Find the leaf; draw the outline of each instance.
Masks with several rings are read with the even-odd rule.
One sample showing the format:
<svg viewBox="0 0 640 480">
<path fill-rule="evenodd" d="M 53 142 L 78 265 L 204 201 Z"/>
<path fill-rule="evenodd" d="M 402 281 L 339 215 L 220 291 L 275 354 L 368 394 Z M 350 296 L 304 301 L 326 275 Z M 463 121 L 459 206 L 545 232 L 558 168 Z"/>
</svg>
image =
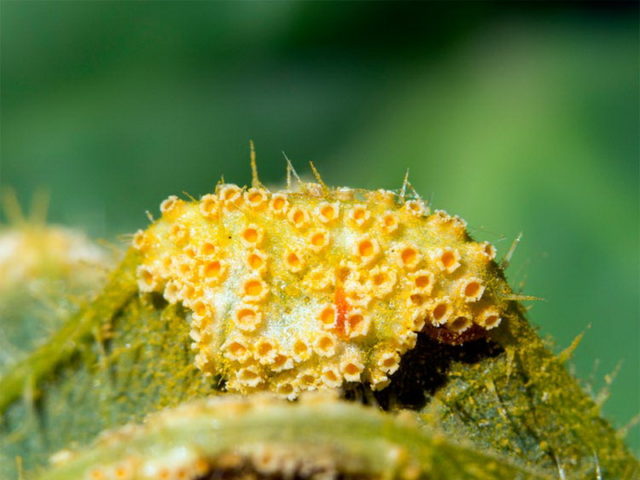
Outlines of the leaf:
<svg viewBox="0 0 640 480">
<path fill-rule="evenodd" d="M 230 444 L 251 444 L 256 438 L 271 446 L 270 437 L 290 445 L 301 439 L 320 437 L 319 443 L 328 447 L 353 445 L 353 456 L 362 470 L 386 475 L 388 467 L 375 462 L 382 450 L 377 442 L 408 448 L 419 469 L 435 478 L 578 478 L 636 478 L 639 465 L 609 424 L 600 417 L 598 407 L 580 388 L 558 359 L 551 354 L 528 324 L 521 307 L 512 300 L 504 322 L 486 338 L 457 346 L 445 345 L 422 333 L 415 348 L 405 354 L 389 388 L 375 393 L 362 384 L 349 384 L 342 392 L 346 398 L 376 405 L 391 412 L 406 409 L 415 411 L 423 427 L 399 427 L 393 414 L 342 402 L 309 406 L 286 402 L 269 404 L 269 409 L 251 408 L 251 415 L 227 418 L 234 409 L 195 407 L 203 417 L 181 417 L 190 407 L 161 415 L 176 419 L 176 430 L 154 430 L 152 419 L 134 438 L 122 443 L 116 434 L 109 445 L 100 443 L 60 470 L 51 470 L 52 478 L 75 478 L 75 468 L 97 467 L 118 457 L 131 441 L 133 450 L 146 459 L 160 458 L 167 447 L 166 434 L 189 449 L 211 444 L 205 455 L 210 461 Z M 93 441 L 102 432 L 144 419 L 148 414 L 176 406 L 193 399 L 225 394 L 221 377 L 205 377 L 193 365 L 186 310 L 177 305 L 170 305 L 158 294 L 139 295 L 135 277 L 140 258 L 133 249 L 113 272 L 102 293 L 69 318 L 65 325 L 50 339 L 0 378 L 0 410 L 4 418 L 0 430 L 0 476 L 15 478 L 19 457 L 29 478 L 46 473 L 47 458 L 61 450 L 76 449 Z"/>
<path fill-rule="evenodd" d="M 257 394 L 252 397 L 240 398 L 229 396 L 191 402 L 180 407 L 153 415 L 141 426 L 128 426 L 103 436 L 90 448 L 78 454 L 59 454 L 62 464 L 43 475 L 41 480 L 60 480 L 76 478 L 177 478 L 213 472 L 219 476 L 255 470 L 258 475 L 268 475 L 284 471 L 303 477 L 337 476 L 375 478 L 428 478 L 436 480 L 449 478 L 490 479 L 552 479 L 553 475 L 524 466 L 510 460 L 476 448 L 468 442 L 451 441 L 445 434 L 420 425 L 409 415 L 399 416 L 319 394 L 306 394 L 299 403 L 290 403 L 267 394 Z"/>
</svg>

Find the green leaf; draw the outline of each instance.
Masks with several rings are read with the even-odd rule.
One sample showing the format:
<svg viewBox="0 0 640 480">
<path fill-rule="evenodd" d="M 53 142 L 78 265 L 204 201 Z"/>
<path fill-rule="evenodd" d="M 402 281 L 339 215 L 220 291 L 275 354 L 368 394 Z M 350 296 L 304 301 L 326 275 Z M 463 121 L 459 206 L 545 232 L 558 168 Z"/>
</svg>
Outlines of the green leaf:
<svg viewBox="0 0 640 480">
<path fill-rule="evenodd" d="M 270 411 L 257 409 L 250 416 L 211 421 L 206 407 L 200 420 L 185 418 L 177 430 L 144 431 L 133 441 L 144 458 L 147 447 L 161 457 L 167 435 L 193 449 L 193 438 L 216 439 L 207 455 L 214 456 L 226 446 L 265 439 L 281 425 L 290 442 L 325 434 L 322 445 L 351 445 L 359 463 L 380 473 L 385 469 L 373 461 L 381 450 L 376 441 L 418 449 L 410 455 L 434 478 L 636 478 L 639 466 L 610 425 L 600 417 L 596 404 L 580 388 L 559 359 L 551 354 L 528 324 L 520 307 L 514 301 L 507 321 L 488 338 L 456 347 L 442 345 L 422 334 L 415 349 L 406 354 L 389 388 L 377 394 L 358 384 L 346 389 L 343 394 L 394 411 L 407 408 L 417 411 L 423 425 L 419 432 L 396 427 L 392 415 L 352 405 L 303 407 L 293 403 L 275 404 Z M 0 408 L 4 417 L 0 432 L 0 475 L 14 479 L 19 457 L 29 478 L 44 469 L 50 456 L 61 449 L 76 449 L 93 441 L 100 432 L 144 419 L 146 415 L 196 398 L 223 394 L 221 379 L 204 377 L 194 368 L 185 311 L 167 303 L 159 296 L 138 294 L 134 277 L 139 258 L 131 251 L 119 266 L 100 295 L 68 320 L 58 333 L 0 379 Z M 129 441 L 120 444 L 117 435 L 109 448 L 99 445 L 76 463 L 69 463 L 69 472 L 118 457 Z M 50 478 L 78 478 L 52 469 Z"/>
</svg>

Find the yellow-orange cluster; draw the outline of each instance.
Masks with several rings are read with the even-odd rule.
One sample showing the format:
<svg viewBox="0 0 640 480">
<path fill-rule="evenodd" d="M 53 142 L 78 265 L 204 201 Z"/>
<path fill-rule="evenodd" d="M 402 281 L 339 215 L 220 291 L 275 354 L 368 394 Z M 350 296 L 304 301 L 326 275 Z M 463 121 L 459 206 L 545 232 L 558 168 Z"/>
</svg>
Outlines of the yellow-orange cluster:
<svg viewBox="0 0 640 480">
<path fill-rule="evenodd" d="M 245 189 L 225 183 L 199 201 L 187 202 L 173 196 L 161 203 L 162 218 L 145 231 L 138 231 L 132 243 L 143 255 L 137 278 L 141 292 L 162 292 L 168 303 L 180 302 L 190 310 L 195 365 L 206 374 L 222 374 L 230 391 L 271 390 L 293 399 L 300 391 L 339 387 L 344 382 L 366 382 L 376 389 L 384 388 L 400 364 L 401 356 L 416 345 L 417 331 L 445 331 L 450 338 L 464 338 L 465 332 L 490 330 L 500 324 L 505 305 L 496 288 L 494 269 L 490 265 L 496 254 L 493 245 L 471 241 L 464 221 L 439 210 L 432 214 L 419 198 L 405 201 L 393 192 L 332 189 L 306 183 L 300 191 L 274 193 L 261 188 Z"/>
</svg>

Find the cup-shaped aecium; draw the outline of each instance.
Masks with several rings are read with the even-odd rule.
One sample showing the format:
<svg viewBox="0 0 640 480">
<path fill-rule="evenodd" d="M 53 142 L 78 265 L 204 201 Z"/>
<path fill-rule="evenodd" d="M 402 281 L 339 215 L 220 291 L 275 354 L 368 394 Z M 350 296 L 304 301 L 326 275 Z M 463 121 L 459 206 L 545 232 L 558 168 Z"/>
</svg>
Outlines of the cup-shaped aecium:
<svg viewBox="0 0 640 480">
<path fill-rule="evenodd" d="M 384 388 L 400 364 L 404 352 L 415 347 L 417 334 L 422 331 L 442 341 L 461 343 L 499 326 L 506 307 L 504 284 L 494 263 L 495 249 L 490 244 L 474 242 L 466 232 L 466 222 L 439 210 L 432 214 L 420 199 L 405 199 L 394 192 L 323 188 L 307 184 L 299 191 L 272 192 L 262 188 L 245 189 L 225 183 L 199 201 L 187 202 L 171 196 L 161 204 L 162 218 L 145 231 L 136 233 L 133 244 L 143 257 L 137 276 L 141 292 L 161 292 L 169 303 L 181 303 L 189 309 L 196 366 L 207 375 L 223 374 L 228 390 L 246 392 L 268 389 L 293 399 L 300 391 L 339 387 L 344 382 L 366 382 L 376 389 Z"/>
</svg>

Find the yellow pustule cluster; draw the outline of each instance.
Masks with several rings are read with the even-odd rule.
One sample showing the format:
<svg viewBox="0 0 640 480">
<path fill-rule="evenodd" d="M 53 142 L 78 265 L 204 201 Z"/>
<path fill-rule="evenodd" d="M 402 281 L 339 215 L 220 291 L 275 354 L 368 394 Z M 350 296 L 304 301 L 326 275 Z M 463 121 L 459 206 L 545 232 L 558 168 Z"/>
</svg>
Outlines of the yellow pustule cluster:
<svg viewBox="0 0 640 480">
<path fill-rule="evenodd" d="M 299 191 L 271 192 L 262 188 L 245 189 L 226 183 L 197 201 L 187 202 L 172 196 L 161 203 L 162 218 L 145 231 L 138 231 L 132 243 L 143 257 L 137 274 L 141 292 L 161 292 L 169 303 L 182 303 L 191 313 L 191 332 L 196 366 L 206 374 L 221 374 L 226 380 L 226 389 L 243 393 L 267 389 L 294 399 L 300 391 L 339 387 L 345 382 L 367 382 L 375 389 L 384 388 L 399 367 L 401 356 L 416 345 L 417 331 L 438 332 L 440 337 L 463 341 L 469 332 L 481 332 L 499 326 L 505 305 L 498 292 L 490 266 L 496 251 L 489 243 L 476 243 L 469 238 L 464 221 L 439 210 L 431 214 L 420 199 L 405 200 L 393 192 L 326 188 L 316 184 L 304 184 Z"/>
</svg>

